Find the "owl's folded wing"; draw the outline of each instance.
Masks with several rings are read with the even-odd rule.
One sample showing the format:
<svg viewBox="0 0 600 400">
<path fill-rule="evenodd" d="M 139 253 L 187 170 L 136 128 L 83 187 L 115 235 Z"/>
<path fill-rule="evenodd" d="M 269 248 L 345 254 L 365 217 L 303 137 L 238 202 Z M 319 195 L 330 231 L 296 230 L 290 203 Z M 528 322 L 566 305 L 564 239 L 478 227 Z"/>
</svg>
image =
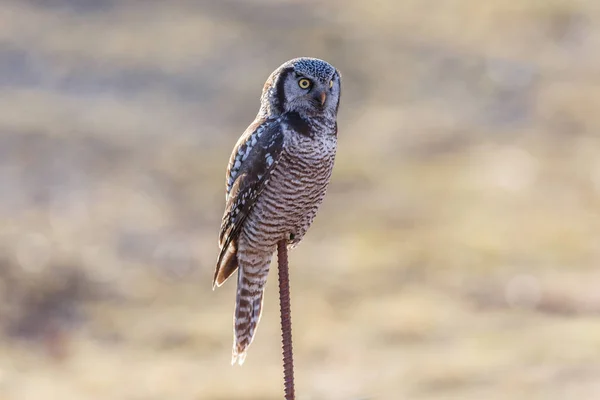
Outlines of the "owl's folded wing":
<svg viewBox="0 0 600 400">
<path fill-rule="evenodd" d="M 245 221 L 260 195 L 268 183 L 272 171 L 279 160 L 283 147 L 283 136 L 278 121 L 262 121 L 251 125 L 235 146 L 230 161 L 227 172 L 226 199 L 226 206 L 222 221 L 219 238 L 220 252 L 217 263 L 212 287 L 221 285 L 237 268 L 237 259 L 236 255 L 237 239 Z"/>
</svg>

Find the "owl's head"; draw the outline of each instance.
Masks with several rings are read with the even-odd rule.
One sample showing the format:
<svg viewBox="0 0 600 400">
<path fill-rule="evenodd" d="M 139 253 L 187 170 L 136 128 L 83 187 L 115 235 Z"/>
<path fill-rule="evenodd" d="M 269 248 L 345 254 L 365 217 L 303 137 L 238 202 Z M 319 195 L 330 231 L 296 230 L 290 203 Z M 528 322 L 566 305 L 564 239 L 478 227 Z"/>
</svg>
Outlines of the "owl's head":
<svg viewBox="0 0 600 400">
<path fill-rule="evenodd" d="M 322 60 L 314 58 L 303 57 L 290 60 L 283 64 L 271 74 L 263 89 L 260 114 L 267 116 L 276 116 L 286 112 L 296 112 L 306 116 L 315 116 L 320 115 L 335 118 L 339 106 L 341 83 L 341 75 L 333 66 Z"/>
</svg>

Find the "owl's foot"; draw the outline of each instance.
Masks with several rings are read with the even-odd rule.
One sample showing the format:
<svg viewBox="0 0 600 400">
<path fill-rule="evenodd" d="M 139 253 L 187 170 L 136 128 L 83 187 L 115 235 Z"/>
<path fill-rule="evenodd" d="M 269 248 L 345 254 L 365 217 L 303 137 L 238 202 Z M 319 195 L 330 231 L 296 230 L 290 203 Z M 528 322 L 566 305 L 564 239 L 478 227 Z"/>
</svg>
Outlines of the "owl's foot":
<svg viewBox="0 0 600 400">
<path fill-rule="evenodd" d="M 289 240 L 288 238 L 287 245 L 288 249 L 292 249 L 296 247 L 299 243 L 301 239 L 298 235 L 294 233 L 290 233 L 289 236 Z"/>
</svg>

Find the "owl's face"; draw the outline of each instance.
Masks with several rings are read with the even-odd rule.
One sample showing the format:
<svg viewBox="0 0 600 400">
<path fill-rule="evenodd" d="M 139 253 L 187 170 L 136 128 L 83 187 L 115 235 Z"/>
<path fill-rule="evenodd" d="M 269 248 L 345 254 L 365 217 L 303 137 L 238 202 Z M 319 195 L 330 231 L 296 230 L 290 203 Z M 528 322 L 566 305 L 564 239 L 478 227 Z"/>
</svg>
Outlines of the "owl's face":
<svg viewBox="0 0 600 400">
<path fill-rule="evenodd" d="M 269 115 L 276 115 L 285 112 L 296 112 L 306 116 L 316 116 L 320 115 L 335 118 L 339 104 L 341 84 L 340 74 L 333 66 L 326 62 L 315 58 L 297 58 L 285 63 L 272 73 L 264 86 L 261 110 L 265 109 Z"/>
</svg>

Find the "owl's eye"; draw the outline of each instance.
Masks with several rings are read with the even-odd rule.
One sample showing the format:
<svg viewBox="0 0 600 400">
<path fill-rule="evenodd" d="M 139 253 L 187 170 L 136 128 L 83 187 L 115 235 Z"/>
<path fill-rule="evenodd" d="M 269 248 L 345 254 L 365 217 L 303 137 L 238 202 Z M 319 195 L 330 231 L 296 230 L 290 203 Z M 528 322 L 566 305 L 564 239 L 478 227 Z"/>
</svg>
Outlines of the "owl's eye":
<svg viewBox="0 0 600 400">
<path fill-rule="evenodd" d="M 299 87 L 303 89 L 308 89 L 311 85 L 311 83 L 309 79 L 303 78 L 304 79 L 300 79 L 298 82 Z"/>
<path fill-rule="evenodd" d="M 333 81 L 332 79 L 329 83 L 329 88 L 332 88 L 333 86 Z"/>
</svg>

